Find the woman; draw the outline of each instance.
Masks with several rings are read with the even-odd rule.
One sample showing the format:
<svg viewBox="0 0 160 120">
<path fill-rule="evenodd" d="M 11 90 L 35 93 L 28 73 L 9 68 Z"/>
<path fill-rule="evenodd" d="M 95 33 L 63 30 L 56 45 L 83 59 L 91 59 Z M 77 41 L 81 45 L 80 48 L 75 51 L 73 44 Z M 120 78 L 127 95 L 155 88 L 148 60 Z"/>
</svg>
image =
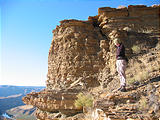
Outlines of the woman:
<svg viewBox="0 0 160 120">
<path fill-rule="evenodd" d="M 125 55 L 125 48 L 121 41 L 119 41 L 121 40 L 117 38 L 114 40 L 114 44 L 115 44 L 117 48 L 116 53 L 116 63 L 117 71 L 120 77 L 120 88 L 118 90 L 122 92 L 126 92 L 126 77 L 125 72 L 128 60 L 127 59 Z"/>
</svg>

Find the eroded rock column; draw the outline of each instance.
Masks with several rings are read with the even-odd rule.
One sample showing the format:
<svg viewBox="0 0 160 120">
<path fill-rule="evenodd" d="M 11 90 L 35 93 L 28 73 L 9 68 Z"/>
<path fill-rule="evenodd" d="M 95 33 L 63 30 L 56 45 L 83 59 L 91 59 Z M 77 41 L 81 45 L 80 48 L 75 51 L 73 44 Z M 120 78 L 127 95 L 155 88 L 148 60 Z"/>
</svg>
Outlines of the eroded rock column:
<svg viewBox="0 0 160 120">
<path fill-rule="evenodd" d="M 101 49 L 100 48 L 100 40 L 103 39 L 103 38 L 98 28 L 94 27 L 92 23 L 88 21 L 66 20 L 62 21 L 61 20 L 61 25 L 56 28 L 53 32 L 53 38 L 49 52 L 48 63 L 48 71 L 47 88 L 50 89 L 62 89 L 69 88 L 75 86 L 80 86 L 81 88 L 88 87 L 94 87 L 99 85 L 99 83 L 97 79 L 97 75 L 99 70 L 103 65 L 104 61 L 102 60 L 104 59 L 97 55 Z"/>
</svg>

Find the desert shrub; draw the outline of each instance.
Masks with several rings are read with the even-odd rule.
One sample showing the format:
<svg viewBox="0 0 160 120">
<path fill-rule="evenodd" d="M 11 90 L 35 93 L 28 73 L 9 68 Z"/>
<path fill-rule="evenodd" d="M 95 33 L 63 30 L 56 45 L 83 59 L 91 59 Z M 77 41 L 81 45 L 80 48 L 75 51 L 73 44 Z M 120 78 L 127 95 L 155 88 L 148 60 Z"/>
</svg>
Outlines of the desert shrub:
<svg viewBox="0 0 160 120">
<path fill-rule="evenodd" d="M 79 93 L 77 96 L 77 100 L 75 100 L 75 103 L 74 103 L 77 108 L 90 107 L 92 107 L 93 103 L 93 97 L 92 96 L 88 94 L 89 95 L 82 94 L 84 93 Z"/>
<path fill-rule="evenodd" d="M 131 49 L 132 49 L 133 53 L 136 53 L 137 54 L 141 52 L 141 50 L 140 46 L 136 45 L 133 45 Z"/>
<path fill-rule="evenodd" d="M 142 96 L 139 102 L 139 110 L 146 110 L 148 105 L 147 104 L 147 99 L 143 96 Z"/>
<path fill-rule="evenodd" d="M 143 81 L 149 78 L 149 73 L 146 71 L 145 71 L 141 73 L 140 76 L 140 80 Z"/>
<path fill-rule="evenodd" d="M 137 81 L 141 81 L 141 77 L 139 73 L 137 73 L 134 77 L 135 80 Z"/>
<path fill-rule="evenodd" d="M 128 84 L 133 85 L 135 85 L 139 83 L 142 83 L 150 77 L 149 74 L 150 73 L 146 70 L 144 70 L 140 72 L 137 72 L 134 76 L 127 79 L 128 83 Z"/>
<path fill-rule="evenodd" d="M 135 78 L 130 78 L 129 80 L 128 78 L 128 83 L 132 85 L 136 82 Z"/>
<path fill-rule="evenodd" d="M 149 72 L 144 70 L 145 71 L 138 72 L 134 77 L 136 81 L 142 82 L 148 79 L 149 77 Z"/>
</svg>

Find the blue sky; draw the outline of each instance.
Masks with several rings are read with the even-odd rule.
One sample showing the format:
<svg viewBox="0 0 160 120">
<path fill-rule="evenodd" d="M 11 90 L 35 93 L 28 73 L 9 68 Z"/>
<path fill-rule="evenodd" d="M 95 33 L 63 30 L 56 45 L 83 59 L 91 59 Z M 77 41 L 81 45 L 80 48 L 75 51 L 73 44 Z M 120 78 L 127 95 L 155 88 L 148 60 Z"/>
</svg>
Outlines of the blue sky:
<svg viewBox="0 0 160 120">
<path fill-rule="evenodd" d="M 156 4 L 160 4 L 159 0 L 136 0 L 138 1 L 130 0 L 0 0 L 0 60 L 0 84 L 19 85 L 26 85 L 26 86 L 30 85 L 34 86 L 41 85 L 45 85 L 46 78 L 48 65 L 48 53 L 52 38 L 52 30 L 55 29 L 56 25 L 59 25 L 59 21 L 66 19 L 72 19 L 87 20 L 88 16 L 94 16 L 98 14 L 98 7 L 113 7 L 115 8 L 121 5 L 127 6 L 130 5 L 143 4 L 149 6 Z"/>
</svg>

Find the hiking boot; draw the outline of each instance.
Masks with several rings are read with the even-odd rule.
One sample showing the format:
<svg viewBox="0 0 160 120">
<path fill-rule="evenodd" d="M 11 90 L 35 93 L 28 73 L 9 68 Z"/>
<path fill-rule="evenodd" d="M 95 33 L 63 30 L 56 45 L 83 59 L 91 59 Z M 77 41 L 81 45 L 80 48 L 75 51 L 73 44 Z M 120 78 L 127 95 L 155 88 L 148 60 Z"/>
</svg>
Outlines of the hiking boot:
<svg viewBox="0 0 160 120">
<path fill-rule="evenodd" d="M 125 92 L 127 91 L 125 87 L 126 86 L 121 86 L 118 90 L 118 91 Z"/>
<path fill-rule="evenodd" d="M 122 85 L 119 89 L 118 87 L 118 91 L 120 91 L 122 89 Z"/>
<path fill-rule="evenodd" d="M 122 92 L 126 92 L 127 91 L 125 87 L 126 86 L 122 86 L 120 90 Z"/>
</svg>

